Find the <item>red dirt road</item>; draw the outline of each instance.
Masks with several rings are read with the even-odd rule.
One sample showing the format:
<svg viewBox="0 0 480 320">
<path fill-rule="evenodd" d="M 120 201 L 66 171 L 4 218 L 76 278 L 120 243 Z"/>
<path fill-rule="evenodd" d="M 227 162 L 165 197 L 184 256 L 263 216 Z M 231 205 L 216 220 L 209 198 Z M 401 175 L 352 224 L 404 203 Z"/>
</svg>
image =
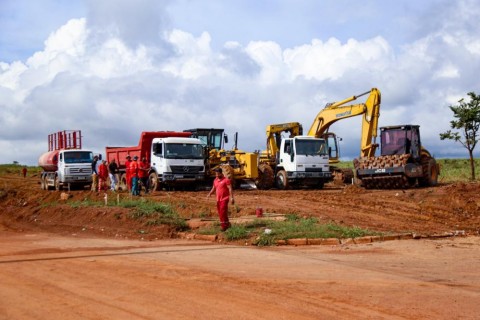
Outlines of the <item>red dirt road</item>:
<svg viewBox="0 0 480 320">
<path fill-rule="evenodd" d="M 241 245 L 175 239 L 175 233 L 167 227 L 147 227 L 139 221 L 129 218 L 128 209 L 107 207 L 77 206 L 62 203 L 59 193 L 40 190 L 36 177 L 23 178 L 13 174 L 0 177 L 0 319 L 453 319 L 477 319 L 480 312 L 480 236 L 480 211 L 479 184 L 447 184 L 425 189 L 369 191 L 353 187 L 329 186 L 323 190 L 258 191 L 250 190 L 235 190 L 237 205 L 231 208 L 231 216 L 241 218 L 252 214 L 258 205 L 268 213 L 296 213 L 303 216 L 314 216 L 323 221 L 387 232 L 413 232 L 429 235 L 458 230 L 466 231 L 467 237 L 455 237 L 433 240 L 407 240 L 331 246 L 286 246 L 263 248 Z M 146 198 L 172 204 L 184 218 L 215 218 L 214 201 L 205 199 L 207 192 L 158 192 Z M 72 191 L 69 201 L 102 200 L 103 196 L 84 191 Z M 127 198 L 128 194 L 122 193 L 119 200 Z"/>
<path fill-rule="evenodd" d="M 70 237 L 36 233 L 14 233 L 3 231 L 0 236 L 0 319 L 477 319 L 480 311 L 480 274 L 478 270 L 480 251 L 480 237 L 451 238 L 439 240 L 411 240 L 391 241 L 366 245 L 257 248 L 181 240 L 144 241 Z"/>
</svg>

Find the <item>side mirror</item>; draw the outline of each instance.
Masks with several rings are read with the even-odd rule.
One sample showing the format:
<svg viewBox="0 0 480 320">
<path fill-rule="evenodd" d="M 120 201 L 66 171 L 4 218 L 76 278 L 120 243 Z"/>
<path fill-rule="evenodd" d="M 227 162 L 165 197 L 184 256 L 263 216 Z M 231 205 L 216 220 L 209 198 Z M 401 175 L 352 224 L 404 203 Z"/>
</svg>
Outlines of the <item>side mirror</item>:
<svg viewBox="0 0 480 320">
<path fill-rule="evenodd" d="M 228 142 L 228 136 L 226 133 L 224 136 L 224 143 L 227 144 Z"/>
</svg>

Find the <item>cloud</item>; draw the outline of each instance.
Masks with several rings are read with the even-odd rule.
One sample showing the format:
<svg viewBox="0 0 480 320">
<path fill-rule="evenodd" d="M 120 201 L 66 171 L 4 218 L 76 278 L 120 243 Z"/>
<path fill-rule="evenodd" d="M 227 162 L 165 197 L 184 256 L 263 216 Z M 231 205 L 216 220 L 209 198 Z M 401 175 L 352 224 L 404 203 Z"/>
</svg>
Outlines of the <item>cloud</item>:
<svg viewBox="0 0 480 320">
<path fill-rule="evenodd" d="M 104 1 L 100 4 L 90 2 L 87 17 L 69 20 L 46 39 L 43 48 L 24 61 L 0 62 L 0 145 L 12 151 L 5 160 L 34 164 L 46 147 L 46 135 L 59 130 L 81 129 L 86 147 L 102 152 L 107 145 L 135 145 L 142 131 L 191 129 L 197 127 L 221 127 L 231 135 L 239 131 L 239 149 L 250 151 L 265 148 L 265 128 L 267 124 L 298 121 L 308 130 L 316 115 L 326 103 L 344 99 L 378 87 L 382 93 L 381 126 L 408 123 L 421 125 L 423 143 L 438 156 L 451 156 L 450 148 L 439 142 L 438 133 L 447 130 L 452 116 L 448 106 L 479 86 L 480 82 L 476 73 L 479 66 L 480 45 L 476 37 L 479 31 L 474 15 L 467 15 L 460 21 L 442 22 L 443 12 L 429 19 L 437 28 L 424 32 L 424 36 L 404 45 L 399 49 L 381 34 L 361 40 L 352 38 L 343 41 L 333 36 L 325 39 L 313 38 L 309 43 L 285 48 L 275 41 L 225 42 L 219 50 L 213 49 L 211 33 L 202 30 L 198 35 L 172 27 L 164 2 L 140 1 L 137 8 L 129 1 Z M 357 156 L 359 151 L 361 117 L 336 122 L 331 128 L 342 138 L 342 155 L 347 159 Z M 470 1 L 459 1 L 455 8 L 463 12 Z M 365 102 L 364 97 L 352 103 Z"/>
</svg>

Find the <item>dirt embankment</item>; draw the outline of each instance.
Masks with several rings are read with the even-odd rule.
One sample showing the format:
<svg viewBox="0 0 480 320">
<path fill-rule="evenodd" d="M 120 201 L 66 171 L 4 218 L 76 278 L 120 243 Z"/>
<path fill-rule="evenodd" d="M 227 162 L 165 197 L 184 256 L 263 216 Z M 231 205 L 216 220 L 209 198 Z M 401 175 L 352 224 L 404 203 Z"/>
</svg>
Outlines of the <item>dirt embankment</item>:
<svg viewBox="0 0 480 320">
<path fill-rule="evenodd" d="M 431 234 L 463 230 L 469 234 L 480 234 L 480 183 L 454 183 L 440 185 L 434 188 L 418 188 L 406 190 L 366 190 L 352 185 L 344 186 L 328 185 L 322 190 L 235 190 L 236 204 L 229 209 L 231 218 L 253 215 L 257 207 L 262 207 L 264 212 L 281 214 L 294 213 L 304 216 L 313 216 L 324 222 L 332 221 L 347 226 L 355 226 L 381 232 L 415 232 L 423 234 Z M 147 227 L 141 222 L 129 218 L 128 209 L 113 207 L 74 206 L 62 203 L 59 192 L 40 190 L 38 177 L 32 176 L 24 178 L 17 174 L 0 175 L 0 230 L 38 230 L 66 234 L 95 234 L 107 237 L 160 239 L 174 237 L 174 232 L 167 226 Z M 207 192 L 167 192 L 161 191 L 145 197 L 152 200 L 172 204 L 183 218 L 200 218 L 213 220 L 217 217 L 213 198 L 206 199 Z M 69 196 L 69 201 L 80 202 L 86 200 L 104 201 L 105 195 L 84 191 L 72 191 Z M 118 194 L 107 192 L 108 197 L 120 200 L 130 197 L 127 192 Z"/>
</svg>

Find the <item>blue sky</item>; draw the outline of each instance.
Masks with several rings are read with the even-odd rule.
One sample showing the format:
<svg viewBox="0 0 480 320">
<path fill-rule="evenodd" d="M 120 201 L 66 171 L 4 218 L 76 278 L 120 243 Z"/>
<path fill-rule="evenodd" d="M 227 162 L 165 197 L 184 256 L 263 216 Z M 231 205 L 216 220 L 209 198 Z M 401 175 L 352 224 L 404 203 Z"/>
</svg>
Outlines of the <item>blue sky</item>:
<svg viewBox="0 0 480 320">
<path fill-rule="evenodd" d="M 107 145 L 136 145 L 141 131 L 180 130 L 196 127 L 223 127 L 229 135 L 239 132 L 239 148 L 249 151 L 265 148 L 265 126 L 274 123 L 299 121 L 308 129 L 316 115 L 327 102 L 338 101 L 378 86 L 382 93 L 380 126 L 408 123 L 421 125 L 423 144 L 437 157 L 468 157 L 465 149 L 458 144 L 439 140 L 439 133 L 448 130 L 452 114 L 448 107 L 472 91 L 479 92 L 480 35 L 480 4 L 473 0 L 448 1 L 432 0 L 419 1 L 273 0 L 264 1 L 236 0 L 128 1 L 124 0 L 84 1 L 49 0 L 0 0 L 0 148 L 11 151 L 3 161 L 35 164 L 40 154 L 45 151 L 47 135 L 56 130 L 82 129 L 85 146 L 101 153 Z M 341 146 L 343 159 L 352 159 L 359 154 L 360 116 L 337 122 L 331 129 L 344 139 Z"/>
</svg>

